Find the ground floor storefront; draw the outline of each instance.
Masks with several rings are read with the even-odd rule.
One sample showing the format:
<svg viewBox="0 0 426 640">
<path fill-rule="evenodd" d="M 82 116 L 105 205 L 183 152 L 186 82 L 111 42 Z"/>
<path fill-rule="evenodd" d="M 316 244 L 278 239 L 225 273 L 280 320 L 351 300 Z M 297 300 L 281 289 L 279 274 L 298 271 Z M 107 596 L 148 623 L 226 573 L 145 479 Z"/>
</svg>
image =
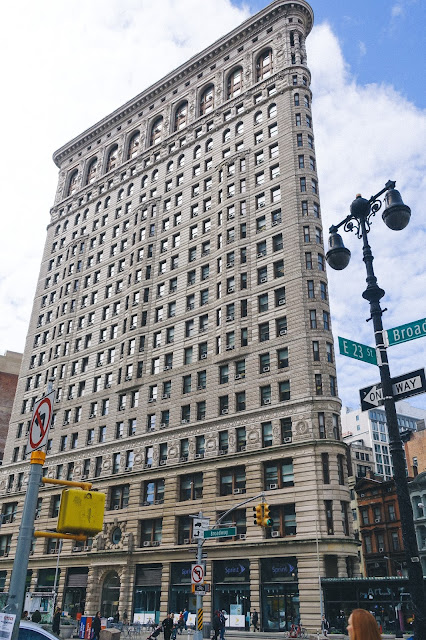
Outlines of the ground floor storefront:
<svg viewBox="0 0 426 640">
<path fill-rule="evenodd" d="M 324 596 L 326 614 L 331 626 L 340 631 L 346 629 L 348 617 L 353 609 L 358 608 L 366 609 L 374 615 L 379 625 L 384 633 L 395 633 L 398 629 L 409 633 L 412 629 L 413 614 L 410 595 L 408 591 L 408 579 L 401 577 L 377 577 L 375 578 L 358 578 L 354 579 L 344 578 L 323 579 L 322 584 Z M 424 580 L 426 588 L 426 577 Z"/>
</svg>

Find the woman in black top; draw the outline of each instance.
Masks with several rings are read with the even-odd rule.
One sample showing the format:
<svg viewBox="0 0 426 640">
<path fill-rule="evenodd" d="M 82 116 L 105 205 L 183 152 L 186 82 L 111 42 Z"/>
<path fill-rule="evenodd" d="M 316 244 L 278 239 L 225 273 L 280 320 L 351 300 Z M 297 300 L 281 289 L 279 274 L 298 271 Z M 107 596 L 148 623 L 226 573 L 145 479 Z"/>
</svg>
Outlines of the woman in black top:
<svg viewBox="0 0 426 640">
<path fill-rule="evenodd" d="M 92 633 L 92 640 L 99 640 L 99 636 L 101 629 L 101 617 L 100 611 L 98 611 L 95 616 L 93 620 L 91 625 Z"/>
</svg>

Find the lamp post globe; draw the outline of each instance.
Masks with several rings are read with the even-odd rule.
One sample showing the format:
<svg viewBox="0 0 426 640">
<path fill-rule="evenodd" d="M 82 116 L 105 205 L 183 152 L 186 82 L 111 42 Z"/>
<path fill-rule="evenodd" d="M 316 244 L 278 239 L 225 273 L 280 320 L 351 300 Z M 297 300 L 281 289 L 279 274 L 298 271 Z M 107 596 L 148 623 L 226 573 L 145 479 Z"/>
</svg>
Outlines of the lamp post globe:
<svg viewBox="0 0 426 640">
<path fill-rule="evenodd" d="M 329 249 L 326 254 L 326 260 L 330 267 L 336 270 L 342 270 L 346 268 L 349 263 L 351 256 L 350 250 L 345 247 L 341 235 L 334 231 L 331 231 L 329 238 Z"/>
<path fill-rule="evenodd" d="M 402 230 L 408 225 L 411 215 L 411 209 L 403 203 L 402 198 L 398 190 L 394 189 L 390 189 L 385 195 L 384 200 L 386 206 L 382 214 L 382 218 L 386 225 L 392 230 Z"/>
</svg>

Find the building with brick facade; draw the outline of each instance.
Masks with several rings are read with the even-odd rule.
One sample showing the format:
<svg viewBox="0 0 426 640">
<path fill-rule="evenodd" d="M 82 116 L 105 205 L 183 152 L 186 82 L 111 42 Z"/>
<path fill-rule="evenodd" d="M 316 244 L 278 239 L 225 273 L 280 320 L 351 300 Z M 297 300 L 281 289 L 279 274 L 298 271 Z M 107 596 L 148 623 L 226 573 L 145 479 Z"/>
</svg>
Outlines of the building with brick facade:
<svg viewBox="0 0 426 640">
<path fill-rule="evenodd" d="M 359 531 L 362 544 L 363 565 L 366 577 L 393 576 L 401 576 L 406 575 L 405 562 L 405 555 L 403 546 L 399 508 L 395 484 L 393 479 L 385 481 L 381 478 L 375 478 L 373 473 L 373 477 L 360 478 L 354 487 L 357 495 L 359 519 Z"/>
<path fill-rule="evenodd" d="M 410 476 L 416 476 L 426 470 L 426 436 L 425 421 L 421 419 L 417 424 L 417 430 L 414 432 L 409 432 L 404 439 L 404 447 L 407 465 L 407 469 Z"/>
<path fill-rule="evenodd" d="M 56 394 L 54 421 L 48 440 L 45 476 L 89 480 L 108 496 L 104 531 L 86 544 L 64 543 L 60 558 L 59 603 L 68 612 L 126 613 L 133 620 L 163 619 L 167 611 L 195 610 L 195 597 L 191 594 L 190 565 L 196 559 L 191 516 L 200 512 L 213 524 L 222 513 L 263 492 L 275 524 L 267 530 L 254 524 L 252 508 L 260 498 L 236 508 L 226 519 L 237 527 L 235 537 L 205 542 L 207 580 L 212 590 L 204 598 L 204 618 L 209 620 L 213 609 L 226 609 L 231 627 L 244 628 L 248 611 L 258 609 L 262 629 L 282 631 L 301 617 L 305 628 L 318 629 L 320 616 L 319 576 L 349 576 L 357 572 L 357 547 L 350 527 L 346 445 L 342 442 L 324 252 L 305 40 L 313 25 L 313 12 L 305 0 L 277 0 L 53 154 L 59 173 L 6 451 L 10 463 L 1 471 L 0 490 L 3 513 L 20 511 L 29 467 L 24 455 L 32 407 L 53 377 Z M 58 549 L 55 540 L 34 541 L 28 576 L 29 591 L 51 591 Z M 36 528 L 55 528 L 61 491 L 46 486 L 40 490 Z M 0 578 L 7 591 L 16 541 L 16 526 L 12 517 L 0 535 Z"/>
<path fill-rule="evenodd" d="M 22 354 L 11 351 L 7 351 L 4 355 L 0 356 L 0 462 L 3 458 L 3 454 L 5 446 L 14 399 L 22 360 Z"/>
</svg>

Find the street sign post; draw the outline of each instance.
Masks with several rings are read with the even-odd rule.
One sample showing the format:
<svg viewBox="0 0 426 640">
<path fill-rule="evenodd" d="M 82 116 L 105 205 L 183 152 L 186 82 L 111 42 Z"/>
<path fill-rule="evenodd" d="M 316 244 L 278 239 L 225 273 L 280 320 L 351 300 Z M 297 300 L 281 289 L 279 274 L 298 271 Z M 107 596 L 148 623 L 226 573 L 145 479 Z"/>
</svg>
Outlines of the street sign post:
<svg viewBox="0 0 426 640">
<path fill-rule="evenodd" d="M 199 563 L 195 564 L 191 564 L 191 583 L 196 585 L 203 584 L 204 582 L 205 569 L 203 564 Z"/>
<path fill-rule="evenodd" d="M 202 538 L 204 531 L 208 529 L 210 520 L 209 518 L 202 518 L 193 516 L 193 530 L 192 535 L 193 539 Z"/>
<path fill-rule="evenodd" d="M 205 594 L 210 592 L 210 583 L 205 583 L 201 585 L 196 584 L 192 584 L 192 593 L 194 593 L 199 595 L 204 596 Z"/>
<path fill-rule="evenodd" d="M 53 411 L 53 406 L 55 395 L 55 391 L 52 391 L 42 398 L 35 404 L 28 437 L 28 444 L 27 448 L 32 451 L 40 449 L 44 447 L 47 441 L 48 433 L 51 422 Z"/>
<path fill-rule="evenodd" d="M 400 400 L 419 394 L 426 392 L 426 375 L 424 369 L 419 369 L 397 377 L 392 378 L 392 393 L 395 401 Z M 383 394 L 380 382 L 360 390 L 361 410 L 364 411 L 377 407 L 383 403 Z"/>
<path fill-rule="evenodd" d="M 375 348 L 338 336 L 340 354 L 359 360 L 369 363 L 377 365 L 377 359 L 376 352 Z"/>
<path fill-rule="evenodd" d="M 389 346 L 391 346 L 422 337 L 426 337 L 426 318 L 406 324 L 387 330 L 386 332 L 388 340 Z"/>
<path fill-rule="evenodd" d="M 236 535 L 236 527 L 227 527 L 229 528 L 217 529 L 213 529 L 204 531 L 204 538 L 211 538 L 228 537 L 232 537 Z"/>
</svg>

